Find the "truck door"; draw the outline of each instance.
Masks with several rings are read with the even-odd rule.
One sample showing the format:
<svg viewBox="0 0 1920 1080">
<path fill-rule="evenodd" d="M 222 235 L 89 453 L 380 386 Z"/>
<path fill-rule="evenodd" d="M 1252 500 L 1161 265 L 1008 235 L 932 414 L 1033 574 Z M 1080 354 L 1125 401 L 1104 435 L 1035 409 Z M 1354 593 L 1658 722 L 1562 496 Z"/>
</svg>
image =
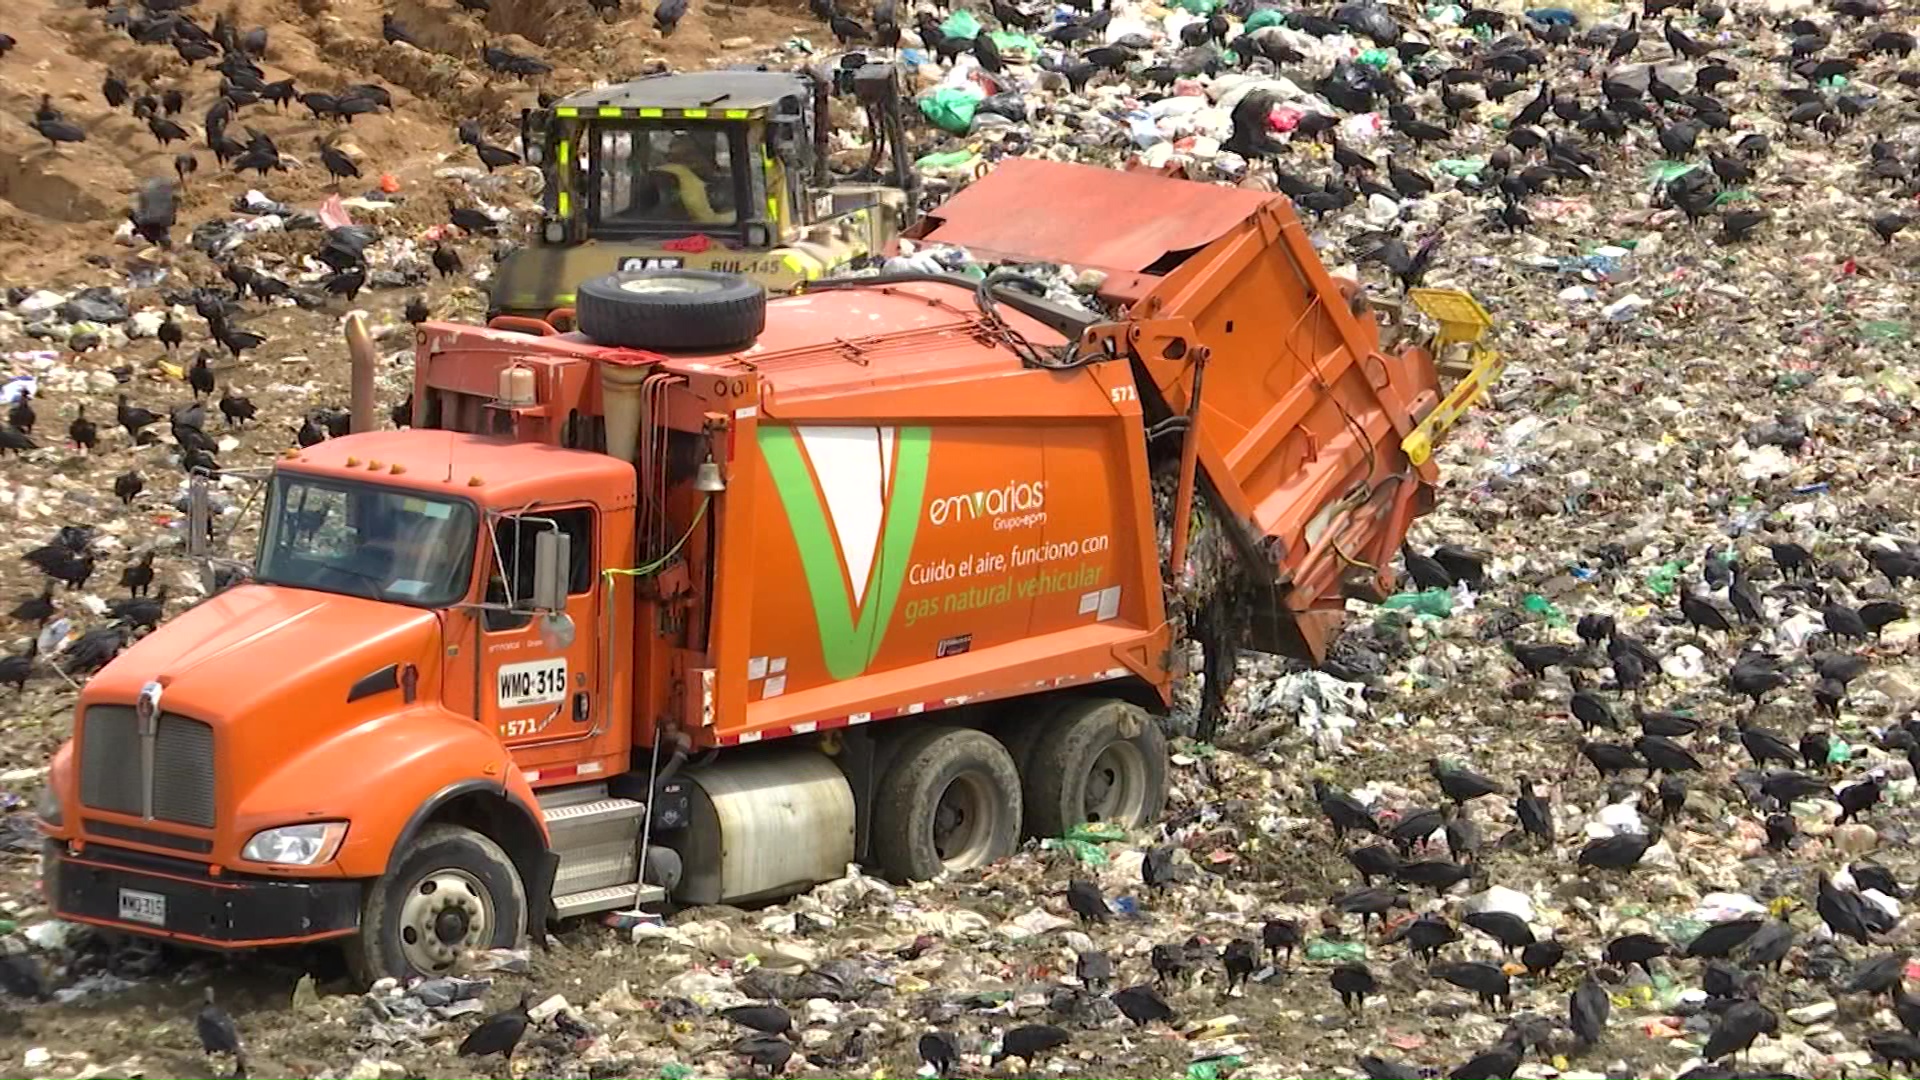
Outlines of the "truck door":
<svg viewBox="0 0 1920 1080">
<path fill-rule="evenodd" d="M 485 600 L 500 604 L 525 600 L 534 588 L 534 539 L 542 530 L 557 529 L 570 538 L 571 573 L 567 610 L 574 623 L 573 641 L 563 646 L 552 644 L 542 630 L 542 619 L 530 613 L 488 609 L 481 614 L 481 710 L 511 747 L 527 747 L 584 736 L 594 728 L 604 706 L 596 698 L 600 684 L 598 640 L 600 592 L 596 573 L 597 510 L 590 506 L 536 508 L 495 518 L 492 535 L 498 554 L 482 553 L 493 563 Z"/>
</svg>

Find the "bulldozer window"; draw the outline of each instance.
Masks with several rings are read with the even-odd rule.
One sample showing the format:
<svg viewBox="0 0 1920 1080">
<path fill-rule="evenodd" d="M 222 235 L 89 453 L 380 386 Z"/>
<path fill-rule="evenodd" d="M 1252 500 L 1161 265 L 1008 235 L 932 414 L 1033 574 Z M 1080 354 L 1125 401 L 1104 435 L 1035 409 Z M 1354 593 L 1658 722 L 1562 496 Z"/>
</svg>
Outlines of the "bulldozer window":
<svg viewBox="0 0 1920 1080">
<path fill-rule="evenodd" d="M 633 127 L 601 127 L 592 142 L 593 158 L 588 165 L 594 177 L 595 225 L 606 228 L 654 228 L 677 225 L 732 225 L 738 220 L 740 177 L 734 172 L 740 133 L 719 126 Z"/>
<path fill-rule="evenodd" d="M 531 596 L 534 588 L 534 536 L 553 525 L 570 537 L 570 577 L 568 590 L 571 595 L 583 595 L 592 589 L 594 560 L 593 555 L 594 513 L 589 506 L 556 510 L 542 509 L 531 511 L 523 517 L 501 517 L 494 527 L 494 538 L 500 555 L 490 574 L 484 600 L 492 605 L 522 602 Z M 487 631 L 496 632 L 524 628 L 532 619 L 531 613 L 489 609 L 483 614 Z M 503 576 L 502 567 L 511 575 L 512 588 L 509 594 L 507 577 Z"/>
</svg>

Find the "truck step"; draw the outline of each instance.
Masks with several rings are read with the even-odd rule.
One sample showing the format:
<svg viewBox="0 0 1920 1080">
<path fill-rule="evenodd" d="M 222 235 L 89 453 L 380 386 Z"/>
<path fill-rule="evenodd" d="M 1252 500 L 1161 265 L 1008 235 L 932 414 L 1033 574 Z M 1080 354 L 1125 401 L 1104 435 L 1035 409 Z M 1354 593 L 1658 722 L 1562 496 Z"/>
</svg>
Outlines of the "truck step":
<svg viewBox="0 0 1920 1080">
<path fill-rule="evenodd" d="M 552 912 L 557 917 L 563 918 L 596 912 L 628 908 L 641 904 L 658 902 L 665 899 L 665 891 L 657 886 L 632 883 L 605 887 L 553 897 Z"/>
<path fill-rule="evenodd" d="M 578 826 L 586 824 L 602 824 L 639 817 L 645 812 L 645 804 L 635 800 L 609 797 L 586 802 L 543 808 L 542 815 L 549 829 Z"/>
</svg>

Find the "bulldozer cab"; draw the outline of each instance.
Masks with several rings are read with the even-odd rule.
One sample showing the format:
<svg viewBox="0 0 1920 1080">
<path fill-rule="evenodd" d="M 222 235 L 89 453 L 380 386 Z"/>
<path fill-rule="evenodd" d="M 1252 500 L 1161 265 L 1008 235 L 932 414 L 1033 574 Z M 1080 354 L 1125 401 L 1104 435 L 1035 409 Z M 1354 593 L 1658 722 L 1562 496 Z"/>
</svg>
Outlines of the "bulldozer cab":
<svg viewBox="0 0 1920 1080">
<path fill-rule="evenodd" d="M 745 129 L 689 127 L 602 126 L 596 130 L 583 157 L 589 167 L 586 218 L 591 234 L 602 237 L 683 231 L 689 223 L 720 232 L 741 231 L 743 206 L 755 194 L 746 169 L 735 169 L 735 163 L 747 160 Z M 770 196 L 767 225 L 778 231 L 777 196 Z"/>
<path fill-rule="evenodd" d="M 658 76 L 569 95 L 546 109 L 523 113 L 523 143 L 545 176 L 544 213 L 538 237 L 503 263 L 493 288 L 494 313 L 542 316 L 570 305 L 578 282 L 614 271 L 678 268 L 724 271 L 754 278 L 774 292 L 785 292 L 881 248 L 897 233 L 909 203 L 897 188 L 833 186 L 825 155 L 829 78 L 810 72 L 715 71 Z"/>
</svg>

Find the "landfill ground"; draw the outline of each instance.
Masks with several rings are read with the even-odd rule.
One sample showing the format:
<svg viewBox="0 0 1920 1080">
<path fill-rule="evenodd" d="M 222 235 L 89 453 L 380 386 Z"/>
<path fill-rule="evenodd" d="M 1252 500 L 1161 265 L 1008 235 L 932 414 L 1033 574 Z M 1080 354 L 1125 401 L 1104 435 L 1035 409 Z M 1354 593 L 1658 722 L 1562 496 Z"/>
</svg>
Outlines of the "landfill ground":
<svg viewBox="0 0 1920 1080">
<path fill-rule="evenodd" d="M 34 449 L 0 459 L 0 619 L 46 580 L 19 557 L 68 524 L 98 529 L 99 568 L 82 588 L 52 591 L 65 626 L 19 693 L 0 685 L 0 1074 L 50 1077 L 227 1075 L 235 1062 L 205 1054 L 194 1021 L 207 987 L 237 1023 L 251 1076 L 744 1076 L 723 1006 L 781 998 L 798 1028 L 790 1076 L 911 1076 L 923 1033 L 952 1035 L 958 1076 L 1357 1076 L 1367 1054 L 1379 1075 L 1680 1076 L 1741 1003 L 1706 991 L 1708 961 L 1679 954 L 1708 923 L 1785 915 L 1793 947 L 1750 988 L 1778 1025 L 1710 1075 L 1910 1076 L 1884 1059 L 1920 1002 L 1851 987 L 1860 964 L 1882 957 L 1878 989 L 1907 976 L 1914 929 L 1901 895 L 1853 901 L 1892 913 L 1863 943 L 1833 937 L 1816 880 L 1871 858 L 1907 890 L 1919 884 L 1911 723 L 1920 707 L 1920 622 L 1895 616 L 1865 641 L 1836 641 L 1821 606 L 1915 601 L 1915 583 L 1884 567 L 1920 537 L 1920 363 L 1914 351 L 1920 230 L 1876 236 L 1874 218 L 1916 209 L 1919 60 L 1867 50 L 1876 33 L 1914 31 L 1913 7 L 1868 0 L 1709 3 L 1640 18 L 1637 46 L 1609 62 L 1628 10 L 1580 5 L 1570 42 L 1545 42 L 1520 91 L 1470 109 L 1433 145 L 1414 145 L 1382 112 L 1302 99 L 1374 42 L 1264 30 L 1262 52 L 1279 56 L 1272 127 L 1316 111 L 1342 120 L 1343 146 L 1428 176 L 1437 191 L 1301 214 L 1328 261 L 1390 298 L 1401 288 L 1368 253 L 1390 226 L 1409 250 L 1440 234 L 1424 284 L 1468 287 L 1491 309 L 1507 367 L 1493 399 L 1458 425 L 1442 452 L 1439 508 L 1415 526 L 1416 551 L 1457 543 L 1485 555 L 1485 584 L 1352 608 L 1332 677 L 1269 658 L 1245 658 L 1213 745 L 1190 740 L 1195 686 L 1180 692 L 1171 799 L 1162 827 L 1112 843 L 1031 843 L 1008 861 L 941 883 L 896 887 L 856 875 L 764 909 L 689 909 L 636 932 L 588 919 L 471 983 L 356 995 L 324 952 L 218 956 L 153 948 L 50 921 L 38 893 L 34 806 L 47 758 L 69 731 L 74 692 L 61 668 L 87 633 L 112 628 L 122 570 L 150 550 L 169 616 L 202 592 L 180 543 L 182 478 L 166 414 L 192 397 L 179 367 L 208 349 L 218 384 L 257 406 L 252 422 L 228 431 L 209 397 L 206 426 L 225 469 L 266 466 L 315 410 L 347 405 L 346 311 L 366 311 L 384 356 L 381 403 L 398 404 L 411 376 L 406 300 L 421 295 L 436 318 L 478 317 L 495 241 L 448 233 L 446 200 L 510 211 L 509 238 L 533 218 L 534 170 L 482 171 L 454 124 L 480 118 L 490 143 L 517 146 L 511 119 L 538 89 L 726 61 L 794 63 L 793 38 L 831 48 L 828 27 L 802 4 L 694 2 L 669 39 L 635 0 L 603 20 L 581 0 L 496 0 L 482 17 L 442 0 L 207 0 L 187 13 L 269 31 L 264 77 L 326 90 L 377 82 L 395 104 L 348 127 L 256 103 L 234 120 L 273 136 L 289 167 L 262 180 L 218 167 L 200 136 L 219 76 L 102 25 L 112 11 L 71 0 L 8 0 L 0 58 L 0 343 L 11 376 L 36 380 Z M 982 115 L 971 137 L 942 133 L 913 116 L 911 149 L 947 178 L 1008 153 L 1184 165 L 1197 177 L 1260 186 L 1277 166 L 1316 184 L 1335 173 L 1326 143 L 1284 136 L 1268 162 L 1222 150 L 1245 74 L 1188 70 L 1179 10 L 1120 0 L 1106 41 L 1137 27 L 1152 50 L 1071 97 L 1060 74 L 1015 62 L 1006 78 L 1033 112 L 1023 123 Z M 1716 89 L 1734 130 L 1702 130 L 1698 144 L 1754 170 L 1721 194 L 1673 189 L 1655 133 L 1705 105 L 1667 102 L 1613 142 L 1552 114 L 1543 123 L 1593 156 L 1588 177 L 1538 178 L 1503 225 L 1489 159 L 1544 81 L 1593 110 L 1604 69 L 1658 62 L 1681 91 L 1714 59 L 1739 76 Z M 1413 885 L 1384 933 L 1329 904 L 1362 886 L 1315 800 L 1315 779 L 1353 793 L 1385 828 L 1444 800 L 1426 764 L 1438 757 L 1485 774 L 1501 791 L 1466 804 L 1483 842 L 1470 880 L 1444 892 Z M 365 294 L 245 305 L 244 325 L 267 339 L 236 361 L 212 341 L 186 290 L 226 284 L 190 232 L 246 222 L 234 259 L 313 290 L 321 229 L 293 227 L 336 191 L 354 220 L 378 230 Z M 1643 769 L 1601 781 L 1568 710 L 1576 671 L 1633 740 L 1635 703 L 1699 720 L 1685 805 L 1631 869 L 1576 866 L 1589 841 L 1654 829 L 1660 804 Z M 1566 953 L 1549 975 L 1512 974 L 1512 1015 L 1434 976 L 1396 936 L 1416 912 L 1440 916 L 1459 934 L 1440 962 L 1511 960 L 1465 914 L 1512 910 Z M 1735 724 L 1743 715 L 1797 749 L 1809 729 L 1832 733 L 1818 787 L 1884 782 L 1883 796 L 1846 827 L 1831 796 L 1771 807 Z M 1153 981 L 1152 946 L 1181 945 L 1194 973 L 1165 988 L 1178 1022 L 1135 1027 L 1075 977 L 1077 951 L 1104 950 L 1120 987 Z M 1605 613 L 1658 657 L 1634 695 L 1598 643 L 1529 678 L 1508 643 L 1581 645 L 1575 623 Z M 168 251 L 116 233 L 144 180 L 170 177 L 182 149 L 195 153 Z M 100 91 L 110 70 L 134 86 L 183 89 L 189 141 L 166 148 Z M 1460 29 L 1461 8 L 1386 9 L 1449 66 L 1474 67 L 1503 34 Z M 1228 997 L 1220 951 L 1274 919 L 1297 920 L 1305 946 Z M 475 1022 L 525 992 L 538 1018 L 511 1063 L 456 1055 Z M 1833 717 L 1816 711 L 1814 657 L 1840 650 L 1866 658 Z M 1591 974 L 1611 1007 L 1599 1044 L 1583 1048 L 1568 1027 L 1568 996 Z M 1726 681 L 1743 648 L 1772 652 L 1781 678 L 1755 710 Z M 1008 1029 L 1060 1024 L 1071 1039 L 1030 1061 L 990 1060 Z M 535 82 L 490 74 L 474 57 L 482 43 L 540 56 L 556 70 Z M 59 302 L 102 285 L 133 318 L 77 328 Z M 1522 833 L 1513 803 L 1523 776 L 1552 804 L 1553 842 Z M 52 149 L 26 125 L 43 93 L 88 139 Z M 1356 1014 L 1343 1009 L 1329 974 L 1361 957 L 1379 986 Z M 313 137 L 340 132 L 363 177 L 337 186 L 317 163 Z M 1063 900 L 1070 879 L 1092 879 L 1119 912 L 1083 925 Z M 159 414 L 154 445 L 137 446 L 114 422 L 117 394 Z M 1748 624 L 1707 562 L 1731 557 L 1764 610 Z M 1423 121 L 1444 122 L 1440 79 L 1418 86 L 1382 54 Z M 245 554 L 247 484 L 224 488 L 220 531 Z M 1673 953 L 1630 968 L 1609 943 L 1651 933 Z M 915 72 L 919 92 L 965 82 L 974 56 Z M 1147 889 L 1142 855 L 1171 844 L 1179 879 Z M 1689 626 L 1680 595 L 1710 598 L 1731 630 Z M 250 188 L 297 214 L 268 223 L 235 209 Z M 1780 88 L 1812 88 L 1831 120 L 1799 118 Z M 1767 214 L 1746 239 L 1724 240 L 1722 219 L 1755 206 Z M 153 338 L 169 296 L 186 341 L 172 353 Z M 465 268 L 443 280 L 426 263 L 438 239 L 461 253 Z M 0 654 L 24 653 L 38 624 L 0 625 Z M 1805 547 L 1812 565 L 1790 576 L 1768 542 Z M 99 440 L 85 453 L 66 434 L 83 405 Z M 383 12 L 402 22 L 424 48 L 382 42 Z M 1855 65 L 1811 80 L 1790 65 L 1824 57 Z M 1513 1031 L 1515 1058 L 1462 1069 Z M 1665 19 L 1713 59 L 1676 57 Z M 17 994 L 22 971 L 43 977 L 52 1001 Z M 1152 98 L 1201 96 L 1200 108 L 1140 110 Z M 145 484 L 125 509 L 111 489 L 131 471 Z M 1767 848 L 1768 817 L 1797 833 L 1784 851 Z M 1732 141 L 1757 131 L 1772 147 L 1748 159 Z M 1692 224 L 1674 199 L 1712 202 Z M 1231 6 L 1230 42 L 1255 12 Z M 1421 858 L 1448 859 L 1437 833 Z"/>
</svg>

